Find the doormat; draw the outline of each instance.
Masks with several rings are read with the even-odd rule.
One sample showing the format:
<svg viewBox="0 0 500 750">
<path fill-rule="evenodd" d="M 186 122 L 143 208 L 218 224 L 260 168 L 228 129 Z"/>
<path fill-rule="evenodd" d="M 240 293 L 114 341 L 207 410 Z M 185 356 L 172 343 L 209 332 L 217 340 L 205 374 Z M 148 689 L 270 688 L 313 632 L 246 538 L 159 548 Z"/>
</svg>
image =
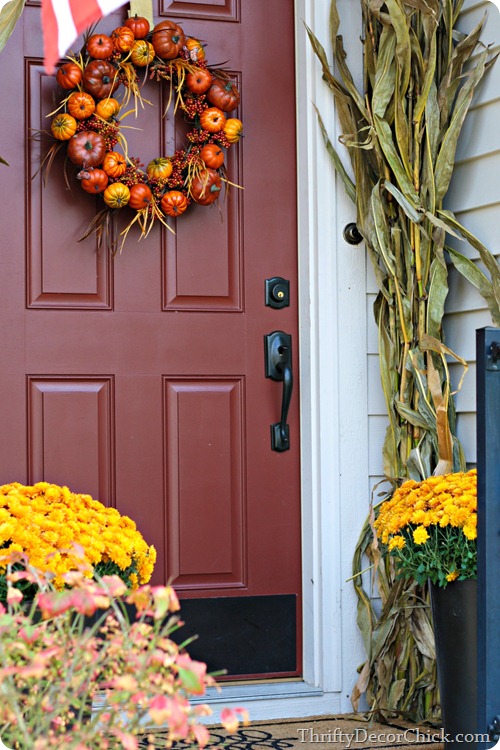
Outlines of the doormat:
<svg viewBox="0 0 500 750">
<path fill-rule="evenodd" d="M 363 716 L 343 716 L 325 716 L 264 722 L 253 722 L 247 727 L 243 727 L 235 733 L 231 734 L 218 727 L 210 728 L 210 741 L 208 747 L 212 750 L 305 750 L 310 747 L 316 750 L 367 750 L 371 748 L 399 748 L 407 750 L 423 750 L 432 746 L 433 750 L 444 750 L 441 730 L 425 725 L 417 727 L 403 722 L 398 722 L 384 725 L 367 721 Z M 153 750 L 166 747 L 167 732 L 158 731 L 140 737 L 139 746 L 141 750 Z M 171 746 L 175 750 L 185 750 L 193 745 L 178 741 Z"/>
</svg>

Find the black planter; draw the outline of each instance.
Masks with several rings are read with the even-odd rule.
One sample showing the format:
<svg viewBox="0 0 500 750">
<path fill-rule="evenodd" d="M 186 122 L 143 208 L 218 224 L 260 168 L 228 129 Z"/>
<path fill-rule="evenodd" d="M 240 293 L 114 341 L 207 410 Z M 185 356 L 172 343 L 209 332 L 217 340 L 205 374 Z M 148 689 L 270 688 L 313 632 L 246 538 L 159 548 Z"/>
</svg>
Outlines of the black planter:
<svg viewBox="0 0 500 750">
<path fill-rule="evenodd" d="M 443 589 L 430 583 L 431 602 L 435 636 L 438 681 L 440 694 L 443 726 L 446 736 L 445 747 L 460 750 L 477 747 L 471 738 L 477 731 L 477 581 L 473 580 L 454 581 Z"/>
</svg>

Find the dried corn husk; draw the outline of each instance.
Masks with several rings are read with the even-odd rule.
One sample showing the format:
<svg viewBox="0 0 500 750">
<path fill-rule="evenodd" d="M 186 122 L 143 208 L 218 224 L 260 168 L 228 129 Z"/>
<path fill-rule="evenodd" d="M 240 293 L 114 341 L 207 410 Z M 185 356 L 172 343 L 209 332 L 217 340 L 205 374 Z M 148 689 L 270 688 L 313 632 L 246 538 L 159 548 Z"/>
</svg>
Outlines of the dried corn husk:
<svg viewBox="0 0 500 750">
<path fill-rule="evenodd" d="M 372 261 L 379 292 L 373 309 L 378 327 L 381 382 L 389 421 L 383 451 L 384 474 L 393 486 L 410 477 L 419 480 L 434 473 L 463 470 L 465 463 L 462 449 L 455 436 L 455 413 L 447 361 L 451 356 L 467 368 L 465 361 L 444 346 L 442 324 L 448 288 L 448 261 L 482 293 L 495 325 L 500 325 L 500 270 L 497 260 L 482 242 L 461 225 L 443 203 L 452 177 L 458 139 L 476 89 L 496 58 L 480 41 L 485 19 L 466 35 L 455 26 L 464 0 L 360 0 L 363 22 L 364 62 L 363 91 L 356 89 L 339 32 L 341 23 L 336 0 L 331 2 L 330 24 L 335 73 L 331 68 L 326 51 L 309 27 L 306 32 L 322 68 L 323 79 L 333 94 L 343 136 L 339 138 L 350 156 L 354 180 L 347 172 L 318 112 L 318 122 L 328 151 L 347 192 L 357 207 L 357 225 Z M 354 583 L 358 599 L 358 622 L 368 655 L 352 697 L 356 708 L 363 693 L 380 719 L 401 711 L 416 721 L 434 716 L 438 707 L 433 647 L 426 595 L 416 584 L 396 581 L 390 560 L 381 558 L 368 518 L 361 534 L 353 562 Z M 360 573 L 367 556 L 373 564 L 372 586 L 377 586 L 383 608 L 377 615 Z M 463 254 L 447 246 L 446 235 L 462 238 L 476 249 L 485 271 Z"/>
</svg>

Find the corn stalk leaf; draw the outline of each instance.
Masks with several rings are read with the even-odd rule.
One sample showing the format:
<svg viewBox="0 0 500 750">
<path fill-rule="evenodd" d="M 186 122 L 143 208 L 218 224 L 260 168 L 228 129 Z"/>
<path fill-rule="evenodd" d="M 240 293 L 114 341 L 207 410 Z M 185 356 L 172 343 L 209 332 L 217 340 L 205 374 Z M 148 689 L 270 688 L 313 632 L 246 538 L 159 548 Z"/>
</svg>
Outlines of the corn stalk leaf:
<svg viewBox="0 0 500 750">
<path fill-rule="evenodd" d="M 327 151 L 331 158 L 337 171 L 343 182 L 347 194 L 355 204 L 356 202 L 356 189 L 354 184 L 347 172 L 343 164 L 337 151 L 331 142 L 320 113 L 316 106 L 314 105 L 315 110 L 317 114 L 319 124 L 327 150 Z"/>
<path fill-rule="evenodd" d="M 24 8 L 25 0 L 9 0 L 2 8 L 0 12 L 0 51 L 3 50 L 8 39 L 12 33 L 17 22 Z"/>
</svg>

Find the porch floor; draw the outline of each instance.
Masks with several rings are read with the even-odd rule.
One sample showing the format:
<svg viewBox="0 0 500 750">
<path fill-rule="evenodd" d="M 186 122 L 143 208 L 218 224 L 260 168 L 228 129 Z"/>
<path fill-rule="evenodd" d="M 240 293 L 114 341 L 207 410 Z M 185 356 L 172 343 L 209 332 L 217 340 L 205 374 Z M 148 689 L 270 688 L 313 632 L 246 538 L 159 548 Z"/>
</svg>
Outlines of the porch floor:
<svg viewBox="0 0 500 750">
<path fill-rule="evenodd" d="M 371 748 L 397 748 L 409 750 L 423 750 L 432 746 L 433 750 L 444 750 L 440 729 L 426 725 L 416 726 L 407 722 L 396 720 L 389 724 L 382 724 L 368 721 L 363 715 L 318 716 L 296 719 L 288 719 L 265 722 L 251 722 L 248 727 L 241 727 L 237 733 L 230 734 L 217 727 L 210 728 L 211 738 L 208 747 L 221 748 L 225 750 L 303 750 L 310 748 L 317 750 L 367 750 Z M 139 744 L 140 749 L 165 747 L 165 735 L 162 742 L 162 732 L 156 732 L 150 739 L 151 745 L 145 737 Z M 173 750 L 181 750 L 187 747 L 184 743 L 174 743 Z"/>
</svg>

